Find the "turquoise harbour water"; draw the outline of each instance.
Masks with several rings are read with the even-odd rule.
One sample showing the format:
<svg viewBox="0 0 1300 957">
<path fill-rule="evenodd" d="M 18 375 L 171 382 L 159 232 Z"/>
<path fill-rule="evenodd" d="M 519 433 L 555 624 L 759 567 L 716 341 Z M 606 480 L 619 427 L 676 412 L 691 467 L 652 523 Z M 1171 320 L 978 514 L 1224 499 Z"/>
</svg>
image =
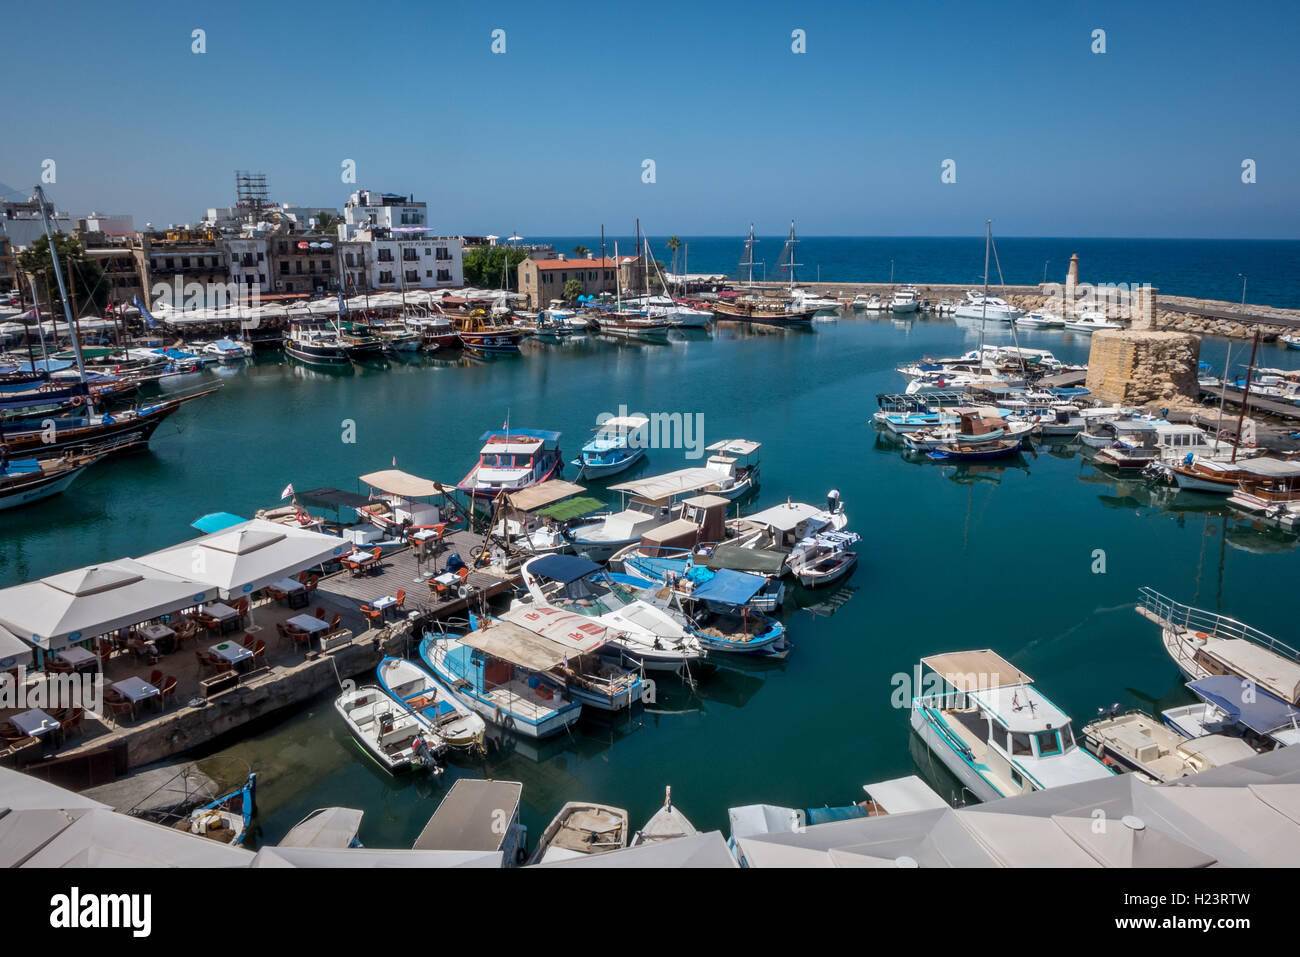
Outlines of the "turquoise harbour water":
<svg viewBox="0 0 1300 957">
<path fill-rule="evenodd" d="M 602 411 L 702 413 L 707 441 L 739 436 L 762 440 L 762 487 L 753 508 L 793 499 L 817 503 L 836 487 L 862 540 L 860 562 L 838 606 L 788 611 L 793 652 L 784 663 L 705 667 L 694 690 L 661 682 L 657 704 L 621 720 L 583 718 L 570 737 L 481 759 L 454 759 L 442 780 L 389 778 L 362 757 L 325 697 L 219 746 L 215 754 L 259 770 L 260 840 L 273 843 L 313 808 L 340 803 L 366 810 L 360 839 L 373 847 L 408 847 L 454 778 L 481 775 L 524 781 L 524 819 L 534 838 L 564 801 L 585 798 L 627 807 L 636 827 L 658 806 L 669 783 L 678 806 L 700 827 L 726 829 L 727 807 L 758 802 L 804 807 L 861 800 L 863 784 L 916 771 L 906 711 L 891 706 L 896 674 L 908 675 L 921 655 L 990 646 L 1020 666 L 1082 725 L 1103 705 L 1166 707 L 1186 695 L 1153 627 L 1131 610 L 1140 584 L 1239 618 L 1295 644 L 1292 592 L 1300 575 L 1295 539 L 1228 515 L 1220 501 L 1200 496 L 1154 497 L 1141 481 L 1104 474 L 1064 447 L 1043 447 L 1010 463 L 966 468 L 905 457 L 870 425 L 877 392 L 902 390 L 896 367 L 924 355 L 948 355 L 976 345 L 978 332 L 942 319 L 838 319 L 804 332 L 753 333 L 730 326 L 656 347 L 589 341 L 556 346 L 529 343 L 519 359 L 395 363 L 342 375 L 308 371 L 266 353 L 246 367 L 188 377 L 176 389 L 222 380 L 220 392 L 187 406 L 156 433 L 150 452 L 94 469 L 66 494 L 34 507 L 1 513 L 0 586 L 96 561 L 138 554 L 185 539 L 196 516 L 221 509 L 246 516 L 276 502 L 283 486 L 356 488 L 356 475 L 391 465 L 446 482 L 457 482 L 475 460 L 481 433 L 504 423 L 562 430 L 570 459 Z M 1086 361 L 1089 339 L 1066 330 L 1023 333 L 1021 344 L 1051 349 L 1064 361 Z M 688 465 L 681 451 L 654 450 L 638 476 Z M 1300 367 L 1300 353 L 1262 347 L 1262 365 Z M 1202 357 L 1221 365 L 1227 343 L 1208 340 Z M 1006 328 L 989 329 L 988 342 L 1010 342 Z M 1105 573 L 1093 573 L 1098 549 L 1105 553 Z M 341 440 L 354 423 L 356 443 Z"/>
</svg>

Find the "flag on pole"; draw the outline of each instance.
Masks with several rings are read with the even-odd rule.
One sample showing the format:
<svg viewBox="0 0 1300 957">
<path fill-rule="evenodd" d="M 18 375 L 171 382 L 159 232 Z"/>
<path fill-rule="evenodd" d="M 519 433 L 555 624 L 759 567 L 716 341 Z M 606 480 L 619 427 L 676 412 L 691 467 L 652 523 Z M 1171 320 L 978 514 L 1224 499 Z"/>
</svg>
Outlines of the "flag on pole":
<svg viewBox="0 0 1300 957">
<path fill-rule="evenodd" d="M 283 490 L 280 496 L 281 501 L 294 495 L 294 489 L 292 483 L 289 483 Z"/>
</svg>

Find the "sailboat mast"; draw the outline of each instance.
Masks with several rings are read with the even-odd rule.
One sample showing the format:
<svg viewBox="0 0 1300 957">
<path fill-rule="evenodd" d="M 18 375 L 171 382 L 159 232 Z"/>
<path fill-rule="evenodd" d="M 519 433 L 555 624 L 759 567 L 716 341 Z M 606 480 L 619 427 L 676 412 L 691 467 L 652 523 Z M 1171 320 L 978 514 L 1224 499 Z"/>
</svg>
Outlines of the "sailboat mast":
<svg viewBox="0 0 1300 957">
<path fill-rule="evenodd" d="M 1257 350 L 1260 340 L 1260 328 L 1257 324 L 1253 341 L 1250 359 L 1248 364 L 1240 412 L 1237 423 L 1235 440 L 1231 459 L 1231 463 L 1235 464 L 1242 437 L 1241 432 L 1247 408 L 1253 371 Z"/>
<path fill-rule="evenodd" d="M 83 356 L 69 304 L 68 293 L 56 248 L 46 199 L 41 185 L 36 185 L 35 190 L 41 209 L 44 231 L 47 238 L 51 258 L 74 350 L 79 377 L 84 383 L 86 375 Z"/>
<path fill-rule="evenodd" d="M 988 284 L 989 272 L 989 253 L 991 241 L 991 220 L 986 220 L 986 244 L 983 291 L 979 349 L 979 359 L 982 368 L 985 327 L 987 312 Z"/>
</svg>

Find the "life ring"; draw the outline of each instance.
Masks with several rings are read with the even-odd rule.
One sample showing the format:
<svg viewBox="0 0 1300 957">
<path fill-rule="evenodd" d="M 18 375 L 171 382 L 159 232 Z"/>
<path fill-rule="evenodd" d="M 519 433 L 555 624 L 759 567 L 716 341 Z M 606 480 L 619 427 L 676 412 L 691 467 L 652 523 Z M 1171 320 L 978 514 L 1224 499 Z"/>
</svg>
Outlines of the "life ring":
<svg viewBox="0 0 1300 957">
<path fill-rule="evenodd" d="M 311 516 L 304 509 L 298 509 L 295 515 L 296 521 L 301 525 L 306 525 L 312 522 Z"/>
<path fill-rule="evenodd" d="M 460 585 L 457 590 L 457 597 L 463 599 L 469 598 L 470 594 L 470 589 L 464 585 Z"/>
<path fill-rule="evenodd" d="M 80 407 L 84 401 L 83 397 L 79 396 L 74 396 L 71 401 L 71 404 L 75 407 Z"/>
</svg>

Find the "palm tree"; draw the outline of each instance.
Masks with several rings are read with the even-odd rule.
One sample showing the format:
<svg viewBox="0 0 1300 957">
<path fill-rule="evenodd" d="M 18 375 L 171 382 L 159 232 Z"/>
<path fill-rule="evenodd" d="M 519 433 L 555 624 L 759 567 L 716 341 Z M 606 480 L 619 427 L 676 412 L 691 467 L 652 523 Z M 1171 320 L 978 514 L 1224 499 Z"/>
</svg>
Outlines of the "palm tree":
<svg viewBox="0 0 1300 957">
<path fill-rule="evenodd" d="M 672 236 L 667 242 L 667 247 L 672 251 L 673 259 L 672 271 L 675 276 L 677 270 L 677 262 L 678 250 L 682 243 L 678 236 Z"/>
<path fill-rule="evenodd" d="M 588 247 L 581 245 L 577 245 L 573 251 L 575 257 L 580 259 L 585 257 L 589 251 Z"/>
</svg>

